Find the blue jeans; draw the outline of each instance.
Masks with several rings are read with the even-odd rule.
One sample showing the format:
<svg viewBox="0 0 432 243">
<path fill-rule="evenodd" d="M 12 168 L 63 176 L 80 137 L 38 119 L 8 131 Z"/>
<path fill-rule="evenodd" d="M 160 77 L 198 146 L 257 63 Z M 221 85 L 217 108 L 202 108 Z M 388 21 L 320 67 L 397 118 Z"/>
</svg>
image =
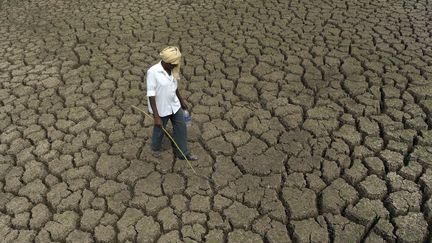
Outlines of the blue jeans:
<svg viewBox="0 0 432 243">
<path fill-rule="evenodd" d="M 184 118 L 183 110 L 180 108 L 176 113 L 163 117 L 161 117 L 164 129 L 169 119 L 173 126 L 173 132 L 171 135 L 179 147 L 185 155 L 188 155 L 189 153 L 187 146 L 187 130 Z M 161 145 L 164 134 L 165 133 L 161 127 L 155 126 L 153 128 L 152 142 L 151 146 L 153 151 L 161 151 Z M 181 156 L 181 154 L 173 143 L 170 138 L 170 141 L 176 155 L 177 156 Z"/>
</svg>

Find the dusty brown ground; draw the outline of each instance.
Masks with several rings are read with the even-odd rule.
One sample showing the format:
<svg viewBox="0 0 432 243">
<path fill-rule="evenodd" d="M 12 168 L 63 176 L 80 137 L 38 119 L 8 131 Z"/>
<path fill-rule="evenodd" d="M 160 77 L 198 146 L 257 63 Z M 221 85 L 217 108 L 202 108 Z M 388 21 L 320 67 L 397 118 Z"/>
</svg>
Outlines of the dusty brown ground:
<svg viewBox="0 0 432 243">
<path fill-rule="evenodd" d="M 332 0 L 292 1 L 288 0 L 144 1 L 34 1 L 2 0 L 0 8 L 0 242 L 260 242 L 432 242 L 432 216 L 432 5 L 431 1 L 373 0 L 348 1 Z M 183 76 L 180 86 L 192 109 L 193 125 L 189 131 L 191 149 L 201 157 L 194 165 L 200 176 L 194 176 L 184 161 L 174 160 L 168 140 L 164 140 L 164 156 L 159 162 L 148 154 L 152 123 L 130 107 L 134 105 L 145 108 L 145 70 L 158 61 L 158 51 L 167 44 L 179 45 L 184 55 Z"/>
</svg>

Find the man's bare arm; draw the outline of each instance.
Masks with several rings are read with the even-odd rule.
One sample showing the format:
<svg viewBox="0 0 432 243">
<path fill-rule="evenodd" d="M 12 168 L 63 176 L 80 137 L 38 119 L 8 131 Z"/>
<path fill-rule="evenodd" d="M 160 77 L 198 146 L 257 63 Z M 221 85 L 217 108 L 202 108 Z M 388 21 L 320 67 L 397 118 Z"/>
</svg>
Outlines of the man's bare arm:
<svg viewBox="0 0 432 243">
<path fill-rule="evenodd" d="M 186 103 L 180 94 L 179 90 L 177 88 L 176 90 L 176 94 L 179 100 L 180 100 L 181 108 L 185 110 L 188 110 L 188 107 Z"/>
<path fill-rule="evenodd" d="M 151 107 L 153 112 L 154 120 L 154 125 L 162 127 L 162 121 L 158 113 L 157 107 L 156 104 L 156 97 L 154 96 L 150 96 L 149 99 Z"/>
</svg>

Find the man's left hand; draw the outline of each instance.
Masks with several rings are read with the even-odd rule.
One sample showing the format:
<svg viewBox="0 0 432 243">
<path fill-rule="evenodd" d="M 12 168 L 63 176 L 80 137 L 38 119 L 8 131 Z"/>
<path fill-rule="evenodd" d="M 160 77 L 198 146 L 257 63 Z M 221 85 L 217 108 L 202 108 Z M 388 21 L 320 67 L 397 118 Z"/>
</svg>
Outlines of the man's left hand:
<svg viewBox="0 0 432 243">
<path fill-rule="evenodd" d="M 181 107 L 183 110 L 188 110 L 188 106 L 186 104 L 182 104 Z"/>
</svg>

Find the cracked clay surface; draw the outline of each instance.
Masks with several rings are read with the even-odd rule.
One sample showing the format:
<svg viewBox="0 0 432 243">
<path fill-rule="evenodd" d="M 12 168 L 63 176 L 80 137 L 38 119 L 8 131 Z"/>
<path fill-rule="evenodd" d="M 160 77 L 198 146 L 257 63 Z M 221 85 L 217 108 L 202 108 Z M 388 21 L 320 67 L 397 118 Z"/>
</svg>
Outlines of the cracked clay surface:
<svg viewBox="0 0 432 243">
<path fill-rule="evenodd" d="M 432 33 L 432 5 L 430 0 L 314 0 L 310 1 L 286 0 L 181 1 L 155 0 L 83 1 L 2 0 L 0 8 L 0 241 L 21 243 L 30 242 L 187 242 L 271 243 L 288 242 L 432 242 Z M 152 121 L 130 106 L 146 108 L 145 71 L 159 60 L 158 53 L 166 45 L 179 45 L 184 58 L 179 86 L 191 110 L 193 122 L 188 131 L 190 149 L 201 158 L 192 164 L 200 176 L 194 175 L 185 161 L 174 159 L 168 139 L 164 137 L 162 158 L 154 159 L 149 152 Z"/>
</svg>

